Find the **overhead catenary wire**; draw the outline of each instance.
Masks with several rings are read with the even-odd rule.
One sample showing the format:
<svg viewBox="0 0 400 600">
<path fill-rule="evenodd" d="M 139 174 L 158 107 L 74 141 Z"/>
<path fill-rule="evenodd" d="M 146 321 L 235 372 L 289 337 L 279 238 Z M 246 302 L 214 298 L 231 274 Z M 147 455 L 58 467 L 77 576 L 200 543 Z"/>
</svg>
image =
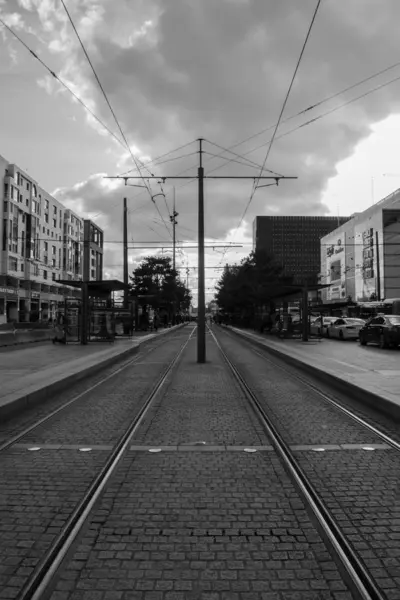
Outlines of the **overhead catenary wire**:
<svg viewBox="0 0 400 600">
<path fill-rule="evenodd" d="M 123 142 L 85 103 L 42 59 L 32 50 L 12 28 L 8 26 L 6 22 L 0 17 L 0 23 L 9 31 L 11 35 L 21 43 L 25 48 L 50 74 L 54 78 L 78 101 L 81 105 L 119 144 L 130 152 L 136 167 L 142 178 L 145 185 L 144 186 L 150 195 L 151 200 L 155 203 L 152 199 L 152 195 L 150 186 L 143 177 L 139 167 L 137 159 L 133 155 L 113 111 L 106 96 L 99 80 L 85 49 L 84 50 L 85 54 L 87 57 L 97 80 L 109 105 L 124 140 Z M 156 208 L 159 213 L 170 236 L 171 234 L 166 223 L 161 214 L 157 205 Z M 71 23 L 75 30 L 78 38 L 80 40 L 79 36 L 73 23 L 71 17 L 70 19 Z M 63 2 L 64 8 L 69 16 L 69 14 Z M 81 43 L 81 44 L 84 49 L 82 42 Z"/>
<path fill-rule="evenodd" d="M 285 98 L 276 124 L 264 159 L 262 165 L 259 176 L 256 182 L 254 182 L 253 189 L 249 200 L 243 213 L 236 231 L 241 225 L 254 196 L 256 190 L 257 190 L 262 172 L 266 164 L 270 154 L 276 135 L 278 129 L 285 109 L 294 83 L 298 71 L 314 24 L 322 0 L 318 0 L 302 48 L 293 74 Z"/>
<path fill-rule="evenodd" d="M 132 151 L 113 108 L 104 89 L 91 60 L 85 47 L 64 1 L 65 0 L 60 0 L 78 40 L 88 62 L 90 66 L 101 91 L 124 141 L 127 149 L 141 177 L 143 183 L 149 194 L 151 201 L 155 204 L 157 211 L 164 223 L 166 230 L 171 234 L 159 208 L 153 199 L 153 196 L 149 182 L 145 178 L 142 173 L 139 166 L 139 162 L 132 152 Z"/>
<path fill-rule="evenodd" d="M 251 165 L 260 168 L 265 171 L 278 176 L 283 177 L 283 175 L 282 174 L 272 170 L 268 169 L 266 169 L 257 163 L 248 159 L 247 160 L 244 156 L 234 152 L 228 148 L 224 148 L 224 147 L 218 144 L 207 139 L 203 140 L 214 146 L 218 148 L 224 152 L 227 152 L 232 154 L 237 158 L 248 161 Z"/>
<path fill-rule="evenodd" d="M 231 157 L 230 162 L 232 162 L 237 163 L 249 168 L 260 168 L 260 165 L 256 164 L 257 163 L 250 164 L 253 162 L 247 163 L 245 162 Z M 204 152 L 203 150 L 203 155 L 206 155 L 217 158 L 219 157 L 219 155 L 211 153 L 210 152 L 205 150 Z M 264 172 L 270 172 L 269 170 L 265 169 L 264 168 Z"/>
</svg>

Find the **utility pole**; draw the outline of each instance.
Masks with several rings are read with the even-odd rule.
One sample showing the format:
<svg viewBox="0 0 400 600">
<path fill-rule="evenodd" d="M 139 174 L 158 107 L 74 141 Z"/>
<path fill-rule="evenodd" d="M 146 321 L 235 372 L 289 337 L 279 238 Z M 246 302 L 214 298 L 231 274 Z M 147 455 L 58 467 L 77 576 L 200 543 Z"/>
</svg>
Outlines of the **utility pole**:
<svg viewBox="0 0 400 600">
<path fill-rule="evenodd" d="M 176 226 L 178 223 L 176 219 L 176 218 L 179 214 L 175 209 L 175 186 L 173 189 L 173 212 L 171 216 L 170 215 L 170 220 L 173 226 L 173 269 L 175 272 L 176 260 Z"/>
<path fill-rule="evenodd" d="M 199 139 L 199 153 L 200 157 L 197 177 L 192 175 L 184 176 L 156 176 L 154 175 L 146 176 L 146 180 L 156 180 L 163 183 L 168 179 L 176 179 L 189 180 L 198 179 L 198 286 L 198 322 L 197 349 L 197 363 L 204 363 L 206 359 L 205 330 L 205 283 L 204 260 L 204 179 L 254 180 L 252 181 L 257 184 L 257 188 L 266 187 L 259 185 L 259 180 L 273 180 L 277 186 L 280 180 L 289 179 L 297 179 L 297 177 L 290 176 L 274 175 L 245 176 L 239 175 L 230 176 L 204 175 L 204 169 L 202 163 L 202 156 L 203 152 L 202 145 L 203 139 Z M 142 175 L 128 176 L 121 176 L 106 176 L 105 179 L 120 179 L 124 180 L 127 186 L 127 179 L 142 179 Z"/>
<path fill-rule="evenodd" d="M 307 280 L 304 280 L 303 284 L 302 293 L 303 298 L 302 299 L 302 318 L 303 322 L 302 335 L 302 341 L 308 342 L 308 335 L 309 318 L 308 303 L 308 291 Z M 322 323 L 321 325 L 321 331 L 322 329 Z"/>
<path fill-rule="evenodd" d="M 377 284 L 376 286 L 377 300 L 380 301 L 381 299 L 381 292 L 380 271 L 380 263 L 379 242 L 379 236 L 378 231 L 375 232 L 376 236 L 376 279 Z"/>
<path fill-rule="evenodd" d="M 126 286 L 128 285 L 128 242 L 127 219 L 127 199 L 125 196 L 123 203 L 123 281 Z M 124 288 L 124 309 L 128 309 L 128 290 Z"/>
<path fill-rule="evenodd" d="M 88 341 L 89 317 L 89 291 L 88 287 L 89 283 L 90 265 L 90 220 L 84 220 L 84 231 L 83 254 L 83 268 L 82 291 L 81 329 L 81 345 L 87 345 Z"/>
<path fill-rule="evenodd" d="M 202 139 L 199 139 L 199 157 L 198 180 L 198 320 L 197 343 L 197 363 L 206 363 L 206 347 L 205 324 L 205 285 L 204 252 L 204 169 L 202 165 Z"/>
</svg>

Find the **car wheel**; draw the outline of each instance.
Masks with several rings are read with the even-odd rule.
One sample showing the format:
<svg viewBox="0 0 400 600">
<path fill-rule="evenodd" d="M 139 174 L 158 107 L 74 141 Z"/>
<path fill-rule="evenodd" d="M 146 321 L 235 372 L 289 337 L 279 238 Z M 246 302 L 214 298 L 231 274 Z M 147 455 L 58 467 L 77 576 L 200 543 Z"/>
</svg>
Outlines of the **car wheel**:
<svg viewBox="0 0 400 600">
<path fill-rule="evenodd" d="M 360 343 L 362 346 L 366 346 L 367 344 L 367 340 L 364 338 L 365 337 L 360 335 L 359 339 Z"/>
<path fill-rule="evenodd" d="M 388 347 L 388 345 L 384 336 L 384 334 L 380 334 L 379 345 L 381 349 L 384 349 Z"/>
<path fill-rule="evenodd" d="M 340 330 L 339 333 L 339 338 L 340 340 L 344 340 L 344 335 L 342 330 Z"/>
</svg>

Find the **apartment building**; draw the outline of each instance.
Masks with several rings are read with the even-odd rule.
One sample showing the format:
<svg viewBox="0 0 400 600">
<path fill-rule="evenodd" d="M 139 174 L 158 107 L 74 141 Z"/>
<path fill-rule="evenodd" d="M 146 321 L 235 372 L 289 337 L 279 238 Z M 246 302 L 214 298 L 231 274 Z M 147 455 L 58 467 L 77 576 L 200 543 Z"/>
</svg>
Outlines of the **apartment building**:
<svg viewBox="0 0 400 600">
<path fill-rule="evenodd" d="M 53 318 L 58 307 L 66 297 L 77 297 L 81 292 L 62 284 L 60 280 L 73 280 L 82 279 L 82 265 L 84 221 L 77 215 L 65 207 L 47 192 L 27 173 L 15 164 L 10 164 L 4 157 L 0 156 L 0 187 L 3 191 L 3 198 L 0 205 L 0 324 L 14 320 L 26 322 Z M 101 246 L 94 248 L 95 260 L 92 279 L 102 279 L 103 232 L 92 222 L 92 228 L 98 231 L 97 237 L 101 242 Z"/>
</svg>

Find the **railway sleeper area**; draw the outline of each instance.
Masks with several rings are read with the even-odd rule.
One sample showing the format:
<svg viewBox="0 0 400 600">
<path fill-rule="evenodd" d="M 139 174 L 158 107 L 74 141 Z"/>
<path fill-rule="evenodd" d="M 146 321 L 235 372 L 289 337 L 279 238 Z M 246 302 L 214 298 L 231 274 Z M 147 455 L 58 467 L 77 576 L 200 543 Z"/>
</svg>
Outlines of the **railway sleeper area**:
<svg viewBox="0 0 400 600">
<path fill-rule="evenodd" d="M 339 398 L 300 373 L 223 328 L 215 326 L 207 332 L 207 363 L 196 362 L 196 326 L 188 325 L 108 372 L 70 394 L 41 406 L 39 413 L 19 414 L 0 427 L 0 600 L 396 600 L 400 600 L 400 448 L 397 426 L 360 413 L 344 396 Z"/>
</svg>

